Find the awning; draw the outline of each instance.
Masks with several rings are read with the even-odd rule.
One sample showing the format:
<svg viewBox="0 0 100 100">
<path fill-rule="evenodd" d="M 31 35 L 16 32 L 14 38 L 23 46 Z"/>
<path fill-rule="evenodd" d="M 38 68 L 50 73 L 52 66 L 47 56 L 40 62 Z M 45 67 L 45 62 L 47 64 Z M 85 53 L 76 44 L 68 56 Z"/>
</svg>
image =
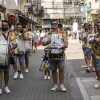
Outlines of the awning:
<svg viewBox="0 0 100 100">
<path fill-rule="evenodd" d="M 95 12 L 100 13 L 100 9 L 96 9 L 98 10 Z"/>
<path fill-rule="evenodd" d="M 97 11 L 97 9 L 94 9 L 90 11 L 90 14 L 98 14 Z"/>
<path fill-rule="evenodd" d="M 22 12 L 16 9 L 7 9 L 7 13 L 8 11 L 11 15 L 11 13 L 14 14 L 22 14 Z"/>
<path fill-rule="evenodd" d="M 36 26 L 42 28 L 42 25 L 36 24 Z"/>
<path fill-rule="evenodd" d="M 0 10 L 1 12 L 5 12 L 6 10 L 6 8 L 1 5 L 0 6 Z"/>
<path fill-rule="evenodd" d="M 31 19 L 27 18 L 29 17 L 23 16 L 19 16 L 19 19 L 20 23 L 25 24 L 23 25 L 28 25 L 26 24 L 31 23 L 35 25 L 38 25 L 38 23 L 37 23 Z"/>
</svg>

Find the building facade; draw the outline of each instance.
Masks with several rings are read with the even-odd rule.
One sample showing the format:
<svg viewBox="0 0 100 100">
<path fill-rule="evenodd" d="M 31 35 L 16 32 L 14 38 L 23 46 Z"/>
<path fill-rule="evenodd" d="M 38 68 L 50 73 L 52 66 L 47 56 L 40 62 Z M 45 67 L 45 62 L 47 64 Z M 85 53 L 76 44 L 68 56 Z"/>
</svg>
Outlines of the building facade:
<svg viewBox="0 0 100 100">
<path fill-rule="evenodd" d="M 93 23 L 98 22 L 96 21 L 100 20 L 100 0 L 86 0 L 85 3 L 87 6 L 91 8 L 91 9 L 88 13 L 87 20 L 88 18 L 88 22 Z"/>
<path fill-rule="evenodd" d="M 86 15 L 82 12 L 81 13 L 80 2 L 81 4 L 83 3 L 84 5 L 84 2 L 79 0 L 48 0 L 50 1 L 46 0 L 42 0 L 42 6 L 44 6 L 44 14 L 43 21 L 42 25 L 43 23 L 43 28 L 47 28 L 50 27 L 50 19 L 56 19 L 60 20 L 60 24 L 61 22 L 65 28 L 69 27 L 71 28 L 74 21 L 77 21 L 80 25 L 82 22 L 82 17 Z"/>
<path fill-rule="evenodd" d="M 5 19 L 5 15 L 6 9 L 4 5 L 4 1 L 2 0 L 0 0 L 0 20 L 4 20 Z"/>
<path fill-rule="evenodd" d="M 27 28 L 35 29 L 36 27 L 37 25 L 37 27 L 41 25 L 41 21 L 43 14 L 43 8 L 41 6 L 41 0 L 0 0 L 0 14 L 2 17 L 2 19 L 4 19 L 8 20 L 10 24 L 14 25 L 19 22 L 24 26 L 25 26 L 26 24 Z M 14 18 L 14 17 L 10 17 L 12 16 L 16 16 L 14 20 L 12 19 L 11 21 L 11 18 Z"/>
</svg>

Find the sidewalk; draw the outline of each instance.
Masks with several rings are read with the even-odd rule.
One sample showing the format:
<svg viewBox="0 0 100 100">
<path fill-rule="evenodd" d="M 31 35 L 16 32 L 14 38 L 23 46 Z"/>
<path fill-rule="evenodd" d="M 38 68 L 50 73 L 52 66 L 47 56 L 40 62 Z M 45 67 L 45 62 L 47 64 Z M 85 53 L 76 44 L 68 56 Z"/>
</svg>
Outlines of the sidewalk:
<svg viewBox="0 0 100 100">
<path fill-rule="evenodd" d="M 75 77 L 71 69 L 72 67 L 71 68 L 70 63 L 66 58 L 65 78 L 65 86 L 67 90 L 65 93 L 64 93 L 60 91 L 56 91 L 52 92 L 51 89 L 53 85 L 53 83 L 52 79 L 50 80 L 44 80 L 43 78 L 44 74 L 43 73 L 39 71 L 39 69 L 41 62 L 41 58 L 43 54 L 43 47 L 41 46 L 37 49 L 39 50 L 35 53 L 31 54 L 30 59 L 29 73 L 24 73 L 24 80 L 19 80 L 21 79 L 14 80 L 13 78 L 14 72 L 12 67 L 11 65 L 10 74 L 10 82 L 9 87 L 11 90 L 11 94 L 7 94 L 3 93 L 3 95 L 0 95 L 0 100 L 83 100 L 81 93 L 79 88 Z"/>
<path fill-rule="evenodd" d="M 85 63 L 83 59 L 84 57 L 82 51 L 81 46 L 78 40 L 70 40 L 69 43 L 69 48 L 66 50 L 66 54 L 68 59 L 71 63 L 71 67 L 72 66 L 76 76 L 77 81 L 79 86 L 84 99 L 85 100 L 100 100 L 100 89 L 94 89 L 94 85 L 96 81 L 95 76 L 96 78 L 95 72 L 87 73 L 86 72 L 84 67 L 81 66 L 85 64 Z"/>
</svg>

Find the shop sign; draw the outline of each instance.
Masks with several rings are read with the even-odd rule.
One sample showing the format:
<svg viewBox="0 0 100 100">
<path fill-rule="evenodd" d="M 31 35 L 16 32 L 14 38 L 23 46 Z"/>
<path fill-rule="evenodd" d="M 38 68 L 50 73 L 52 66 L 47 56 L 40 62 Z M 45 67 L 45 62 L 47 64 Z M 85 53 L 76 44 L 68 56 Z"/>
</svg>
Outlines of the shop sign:
<svg viewBox="0 0 100 100">
<path fill-rule="evenodd" d="M 9 20 L 11 21 L 15 21 L 16 18 L 15 15 L 9 15 Z"/>
<path fill-rule="evenodd" d="M 97 20 L 98 19 L 98 15 L 94 14 L 92 14 L 92 17 L 93 21 Z"/>
<path fill-rule="evenodd" d="M 87 12 L 91 10 L 91 7 L 87 6 L 81 6 L 81 11 L 83 12 Z"/>
</svg>

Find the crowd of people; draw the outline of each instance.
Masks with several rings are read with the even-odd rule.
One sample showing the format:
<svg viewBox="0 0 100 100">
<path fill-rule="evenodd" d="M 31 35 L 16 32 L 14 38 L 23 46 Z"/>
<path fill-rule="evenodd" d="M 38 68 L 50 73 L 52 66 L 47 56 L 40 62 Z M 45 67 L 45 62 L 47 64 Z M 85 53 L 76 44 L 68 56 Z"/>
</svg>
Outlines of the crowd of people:
<svg viewBox="0 0 100 100">
<path fill-rule="evenodd" d="M 16 79 L 17 79 L 19 75 L 20 79 L 24 79 L 23 72 L 24 74 L 24 70 L 26 72 L 30 71 L 28 70 L 29 62 L 29 55 L 31 48 L 32 41 L 33 35 L 33 33 L 29 32 L 31 31 L 24 28 L 22 30 L 22 26 L 19 22 L 16 26 L 16 30 L 14 31 L 15 30 L 10 30 L 9 26 L 8 21 L 4 20 L 3 22 L 2 20 L 2 29 L 0 33 L 0 44 L 2 40 L 5 44 L 6 41 L 8 50 L 6 51 L 7 55 L 7 57 L 5 53 L 6 60 L 6 62 L 4 57 L 3 60 L 5 61 L 3 65 L 2 63 L 3 63 L 1 60 L 0 65 L 0 94 L 2 94 L 2 84 L 3 78 L 4 76 L 5 87 L 5 89 L 4 89 L 6 93 L 10 93 L 11 92 L 9 88 L 8 89 L 9 78 L 9 74 L 10 64 L 12 64 L 14 69 L 15 73 L 13 78 Z M 19 61 L 19 65 L 21 66 L 18 66 L 17 62 Z M 2 45 L 1 43 L 0 45 Z M 3 74 L 4 71 L 4 75 Z"/>
<path fill-rule="evenodd" d="M 49 31 L 39 30 L 35 30 L 33 33 L 32 30 L 22 26 L 20 23 L 16 24 L 16 26 L 15 30 L 11 30 L 9 27 L 8 21 L 4 20 L 2 22 L 2 28 L 0 32 L 0 46 L 5 44 L 6 46 L 7 44 L 7 51 L 5 55 L 6 59 L 2 59 L 2 61 L 0 61 L 0 94 L 2 94 L 2 82 L 4 77 L 5 87 L 4 89 L 6 93 L 10 93 L 11 92 L 9 88 L 8 89 L 9 77 L 10 64 L 12 64 L 13 68 L 15 72 L 13 78 L 16 79 L 19 77 L 21 80 L 24 79 L 24 72 L 28 73 L 29 71 L 29 56 L 31 52 L 36 52 L 38 44 L 39 45 L 41 45 L 46 46 L 43 57 L 41 67 L 43 63 L 43 67 L 44 68 L 40 67 L 40 70 L 44 70 L 44 79 L 51 79 L 50 75 L 50 71 L 51 69 L 54 85 L 51 89 L 52 91 L 56 91 L 59 87 L 61 91 L 65 92 L 66 90 L 65 86 L 64 85 L 64 76 L 65 58 L 65 54 L 64 52 L 68 46 L 68 31 L 65 31 L 63 28 L 62 24 L 58 24 L 58 21 L 56 20 L 51 20 L 51 30 Z M 82 41 L 82 47 L 84 55 L 84 59 L 86 64 L 86 72 L 88 73 L 92 71 L 92 72 L 96 72 L 97 78 L 96 76 L 97 81 L 95 85 L 95 88 L 98 88 L 100 85 L 100 22 L 97 22 L 94 26 L 90 24 L 86 23 L 82 26 L 82 30 L 80 32 L 79 36 L 79 40 Z M 58 70 L 59 71 L 59 79 L 58 77 Z M 0 51 L 1 53 L 1 51 L 3 48 Z M 19 66 L 18 64 L 19 62 Z"/>
<path fill-rule="evenodd" d="M 86 66 L 86 72 L 88 73 L 92 72 L 96 72 L 96 77 L 97 75 L 96 80 L 97 80 L 95 84 L 95 87 L 96 89 L 99 88 L 100 84 L 100 22 L 95 23 L 94 25 L 86 23 L 82 26 L 82 30 L 81 30 L 79 38 L 80 42 L 82 41 L 82 47 L 84 55 L 84 59 L 86 64 L 85 68 Z"/>
<path fill-rule="evenodd" d="M 66 46 L 68 46 L 68 42 L 61 24 L 58 29 L 58 21 L 56 20 L 52 21 L 51 23 L 52 29 L 51 27 L 51 32 L 49 31 L 39 30 L 41 31 L 37 30 L 36 29 L 33 33 L 31 29 L 27 29 L 24 25 L 24 27 L 20 24 L 22 23 L 17 23 L 15 28 L 13 31 L 10 27 L 8 21 L 4 20 L 2 22 L 2 27 L 0 31 L 0 46 L 3 45 L 6 47 L 7 46 L 6 50 L 6 54 L 2 56 L 4 57 L 3 58 L 1 62 L 0 60 L 0 95 L 3 93 L 2 88 L 3 78 L 4 80 L 5 86 L 4 91 L 7 93 L 11 93 L 11 92 L 8 86 L 9 84 L 9 75 L 10 65 L 12 64 L 15 73 L 13 77 L 15 79 L 17 79 L 19 77 L 22 81 L 24 78 L 24 72 L 28 73 L 29 71 L 29 56 L 31 52 L 36 52 L 38 44 L 39 45 L 44 45 L 44 43 L 46 47 L 48 45 L 52 42 L 53 43 L 55 43 L 55 39 L 53 38 L 57 38 L 58 40 L 57 42 L 61 44 L 66 44 Z M 66 87 L 65 89 L 63 82 L 64 84 L 64 65 L 64 59 L 62 60 L 55 60 L 57 61 L 47 59 L 48 63 L 46 61 L 45 64 L 45 68 L 44 69 L 45 75 L 44 79 L 46 79 L 46 75 L 48 72 L 48 79 L 50 79 L 50 68 L 52 71 L 52 75 L 54 83 L 54 85 L 52 89 L 51 90 L 55 91 L 58 87 L 57 69 L 59 69 L 60 87 L 62 91 L 66 91 Z M 2 54 L 4 48 L 3 47 L 0 51 L 1 52 L 0 54 Z M 52 35 L 56 34 L 58 36 L 54 36 L 52 39 Z M 46 69 L 48 65 L 49 66 L 50 66 L 48 70 Z M 64 51 L 63 54 L 64 56 Z M 60 39 L 60 43 L 59 41 Z M 3 40 L 3 44 L 2 42 Z M 5 42 L 5 46 L 4 44 Z"/>
</svg>

